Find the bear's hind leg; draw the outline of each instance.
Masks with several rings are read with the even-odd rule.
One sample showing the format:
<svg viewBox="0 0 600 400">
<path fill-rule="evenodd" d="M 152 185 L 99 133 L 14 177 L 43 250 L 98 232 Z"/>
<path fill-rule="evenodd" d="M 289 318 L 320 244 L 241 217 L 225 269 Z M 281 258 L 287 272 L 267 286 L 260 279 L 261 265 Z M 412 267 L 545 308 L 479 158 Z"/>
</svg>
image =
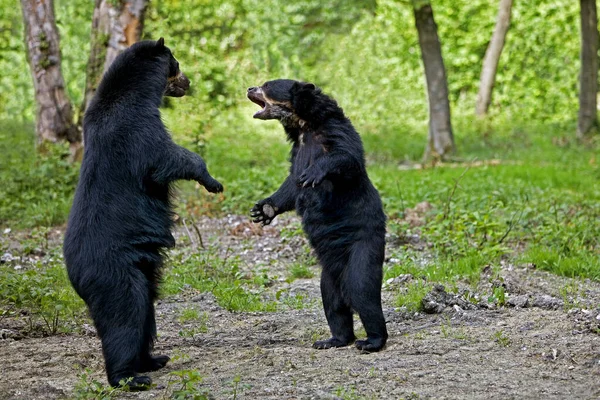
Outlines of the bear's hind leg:
<svg viewBox="0 0 600 400">
<path fill-rule="evenodd" d="M 350 301 L 353 309 L 358 313 L 368 338 L 364 340 L 358 340 L 354 343 L 358 349 L 367 352 L 377 352 L 384 347 L 388 337 L 381 301 L 383 250 L 375 251 L 379 246 L 369 242 L 360 242 L 353 246 L 344 283 L 346 294 Z"/>
<path fill-rule="evenodd" d="M 147 372 L 156 371 L 164 367 L 170 361 L 170 357 L 163 355 L 151 355 L 155 338 L 156 338 L 156 331 L 155 312 L 153 303 L 151 303 L 147 314 L 144 329 L 144 341 L 142 349 L 139 355 L 139 363 L 136 369 L 137 372 Z"/>
<path fill-rule="evenodd" d="M 137 270 L 124 270 L 116 282 L 109 288 L 105 287 L 95 291 L 95 301 L 89 307 L 101 339 L 107 375 L 109 384 L 114 387 L 120 387 L 122 382 L 132 390 L 147 390 L 153 381 L 147 376 L 136 376 L 135 369 L 139 359 L 139 354 L 144 345 L 144 332 L 145 318 L 152 303 L 148 295 L 146 278 Z"/>
<path fill-rule="evenodd" d="M 343 298 L 339 280 L 335 273 L 331 273 L 342 270 L 323 265 L 320 284 L 323 304 L 327 320 L 331 331 L 332 337 L 326 340 L 316 341 L 312 346 L 317 349 L 326 349 L 334 347 L 342 347 L 351 344 L 355 339 L 353 328 L 352 310 Z"/>
</svg>

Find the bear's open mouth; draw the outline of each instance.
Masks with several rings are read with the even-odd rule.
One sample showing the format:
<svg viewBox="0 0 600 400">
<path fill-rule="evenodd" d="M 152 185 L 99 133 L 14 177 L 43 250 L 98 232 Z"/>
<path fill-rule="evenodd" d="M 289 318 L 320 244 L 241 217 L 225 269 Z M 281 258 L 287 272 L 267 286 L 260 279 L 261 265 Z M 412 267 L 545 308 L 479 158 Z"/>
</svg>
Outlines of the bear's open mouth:
<svg viewBox="0 0 600 400">
<path fill-rule="evenodd" d="M 260 118 L 261 114 L 265 112 L 267 108 L 268 104 L 265 99 L 259 87 L 258 89 L 254 90 L 248 92 L 247 97 L 254 103 L 260 106 L 262 109 L 256 112 L 253 116 L 255 118 Z"/>
</svg>

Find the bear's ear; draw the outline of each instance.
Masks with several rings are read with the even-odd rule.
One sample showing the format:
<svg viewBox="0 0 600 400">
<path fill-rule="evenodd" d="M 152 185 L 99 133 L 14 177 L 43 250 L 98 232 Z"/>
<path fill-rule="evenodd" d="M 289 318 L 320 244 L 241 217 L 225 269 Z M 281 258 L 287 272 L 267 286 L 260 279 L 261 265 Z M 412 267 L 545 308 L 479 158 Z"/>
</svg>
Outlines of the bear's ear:
<svg viewBox="0 0 600 400">
<path fill-rule="evenodd" d="M 316 89 L 315 85 L 311 83 L 295 82 L 294 83 L 291 90 L 293 94 L 294 93 L 305 92 L 310 92 Z"/>
<path fill-rule="evenodd" d="M 164 43 L 164 39 L 162 36 L 161 39 L 160 37 L 156 43 L 156 46 L 160 48 L 164 47 L 165 46 Z"/>
</svg>

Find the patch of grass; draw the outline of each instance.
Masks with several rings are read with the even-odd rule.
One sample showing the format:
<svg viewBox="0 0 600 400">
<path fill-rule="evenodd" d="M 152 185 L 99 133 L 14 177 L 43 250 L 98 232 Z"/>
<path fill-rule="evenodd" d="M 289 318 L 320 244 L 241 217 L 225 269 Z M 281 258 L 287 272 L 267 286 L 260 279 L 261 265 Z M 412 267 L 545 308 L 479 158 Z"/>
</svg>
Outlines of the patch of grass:
<svg viewBox="0 0 600 400">
<path fill-rule="evenodd" d="M 73 395 L 76 400 L 109 400 L 118 398 L 123 389 L 115 388 L 96 380 L 92 377 L 92 371 L 87 368 L 77 376 L 79 379 L 75 386 Z"/>
<path fill-rule="evenodd" d="M 422 309 L 422 300 L 425 295 L 431 290 L 431 286 L 421 281 L 417 281 L 415 282 L 411 282 L 397 294 L 395 302 L 397 307 L 406 307 L 407 310 L 411 312 L 415 312 Z"/>
<path fill-rule="evenodd" d="M 277 298 L 281 304 L 290 309 L 301 310 L 301 309 L 310 308 L 315 304 L 316 300 L 312 300 L 307 296 L 298 293 L 293 296 L 289 296 L 279 297 L 279 292 Z"/>
<path fill-rule="evenodd" d="M 529 247 L 519 258 L 521 262 L 534 264 L 537 268 L 568 277 L 588 277 L 596 280 L 600 280 L 600 254 L 594 252 L 586 251 L 585 247 L 581 248 L 576 242 L 570 240 L 571 236 L 564 236 L 565 241 L 570 241 L 550 247 L 540 244 Z M 581 227 L 579 232 L 583 235 L 587 233 L 587 228 Z M 597 241 L 594 237 L 591 241 Z M 587 222 L 591 225 L 595 224 Z"/>
<path fill-rule="evenodd" d="M 231 257 L 227 259 L 220 259 L 211 248 L 188 255 L 181 253 L 174 253 L 171 258 L 170 265 L 166 271 L 162 289 L 163 295 L 171 295 L 176 294 L 188 288 L 192 288 L 202 292 L 212 292 L 221 306 L 231 311 L 276 311 L 277 303 L 263 298 L 264 287 L 255 285 L 253 278 L 242 273 L 239 268 L 240 260 L 236 257 Z"/>
<path fill-rule="evenodd" d="M 567 284 L 560 288 L 560 292 L 563 302 L 565 310 L 569 310 L 578 307 L 580 303 L 579 298 L 582 294 L 580 289 L 576 282 L 572 282 Z"/>
<path fill-rule="evenodd" d="M 193 322 L 192 327 L 188 328 L 183 328 L 178 332 L 179 336 L 186 337 L 192 337 L 199 333 L 204 333 L 208 332 L 208 327 L 209 315 L 205 312 L 201 314 L 194 308 L 185 308 L 182 312 L 178 319 L 179 322 L 183 324 L 190 322 Z"/>
<path fill-rule="evenodd" d="M 291 264 L 288 268 L 289 275 L 285 282 L 290 283 L 297 279 L 309 279 L 314 277 L 314 273 L 309 266 L 303 263 L 296 262 Z"/>
<path fill-rule="evenodd" d="M 494 338 L 495 342 L 504 347 L 506 347 L 510 346 L 511 342 L 511 340 L 509 336 L 501 330 L 499 330 L 494 333 Z"/>
<path fill-rule="evenodd" d="M 187 308 L 183 309 L 178 318 L 179 323 L 185 323 L 191 321 L 199 320 L 200 318 L 200 313 L 194 308 Z"/>
<path fill-rule="evenodd" d="M 15 123 L 8 121 L 0 121 L 0 151 L 3 155 L 0 160 L 0 226 L 17 229 L 41 226 L 50 226 L 62 224 L 66 221 L 78 179 L 79 165 L 68 163 L 68 148 L 65 144 L 47 145 L 45 154 L 40 154 L 36 151 L 32 125 Z"/>
<path fill-rule="evenodd" d="M 202 383 L 203 378 L 197 370 L 178 370 L 170 373 L 172 379 L 169 379 L 167 392 L 170 392 L 169 398 L 175 400 L 207 400 L 211 397 L 208 390 L 199 388 L 197 387 Z"/>
<path fill-rule="evenodd" d="M 42 261 L 37 261 L 26 269 L 15 269 L 14 265 L 4 264 L 0 265 L 0 318 L 14 316 L 19 316 L 27 321 L 29 332 L 39 331 L 44 334 L 55 334 L 77 330 L 86 314 L 86 308 L 84 303 L 72 288 L 65 269 L 61 261 L 51 261 L 45 266 Z"/>
<path fill-rule="evenodd" d="M 353 385 L 350 386 L 338 386 L 335 390 L 335 396 L 340 399 L 347 400 L 363 400 L 376 398 L 373 396 L 366 397 L 358 393 L 356 387 Z"/>
<path fill-rule="evenodd" d="M 492 293 L 488 298 L 488 302 L 490 303 L 494 303 L 501 307 L 505 305 L 506 303 L 506 295 L 504 287 L 500 286 L 494 288 Z"/>
<path fill-rule="evenodd" d="M 249 384 L 243 383 L 242 382 L 241 376 L 239 374 L 235 376 L 231 382 L 232 390 L 231 389 L 232 398 L 235 400 L 237 399 L 239 394 L 245 390 L 251 387 Z"/>
<path fill-rule="evenodd" d="M 444 338 L 451 338 L 457 340 L 469 340 L 470 338 L 463 327 L 459 327 L 457 328 L 453 327 L 450 318 L 447 316 L 445 316 L 444 321 L 440 325 L 440 332 Z"/>
<path fill-rule="evenodd" d="M 388 150 L 406 148 L 408 140 L 412 147 L 422 147 L 426 137 L 400 132 L 382 138 L 376 131 L 362 130 L 368 162 L 369 175 L 380 192 L 388 215 L 388 231 L 401 235 L 417 235 L 428 244 L 425 261 L 421 250 L 404 247 L 400 265 L 386 271 L 386 279 L 405 272 L 432 282 L 449 283 L 463 278 L 475 285 L 484 266 L 498 264 L 501 259 L 519 263 L 533 263 L 539 268 L 564 276 L 600 279 L 600 224 L 590 223 L 600 219 L 600 170 L 597 154 L 600 144 L 598 140 L 580 144 L 568 137 L 567 126 L 525 126 L 502 120 L 472 126 L 457 116 L 456 132 L 459 162 L 418 169 L 398 170 L 398 159 L 390 156 Z M 218 196 L 208 194 L 194 183 L 182 182 L 176 201 L 178 213 L 185 217 L 228 212 L 247 214 L 254 202 L 273 193 L 287 175 L 289 147 L 281 128 L 276 122 L 259 123 L 251 118 L 254 106 L 243 104 L 227 111 L 212 124 L 202 151 L 211 172 L 225 183 L 225 192 Z M 65 161 L 66 148 L 55 145 L 47 156 L 37 156 L 33 150 L 32 125 L 8 124 L 0 133 L 0 150 L 9 156 L 0 159 L 0 225 L 19 228 L 44 227 L 65 222 L 77 178 L 77 166 L 70 165 Z M 251 281 L 243 275 L 235 277 L 236 269 L 224 274 L 228 267 L 207 265 L 207 272 L 197 272 L 192 265 L 175 267 L 180 271 L 187 269 L 198 277 L 193 287 L 214 292 L 221 304 L 231 309 L 273 309 L 275 306 L 260 306 L 261 287 L 267 286 L 270 278 L 264 273 L 253 273 Z M 405 219 L 405 210 L 425 201 L 432 207 L 423 217 L 424 226 L 412 226 Z M 303 261 L 290 271 L 289 280 L 311 276 L 302 265 L 311 265 Z M 301 226 L 296 224 L 283 230 L 281 236 L 284 241 L 301 234 Z M 164 110 L 165 118 L 175 120 L 177 110 Z M 198 260 L 202 265 L 221 262 L 217 260 Z M 179 283 L 194 277 L 182 275 Z"/>
</svg>

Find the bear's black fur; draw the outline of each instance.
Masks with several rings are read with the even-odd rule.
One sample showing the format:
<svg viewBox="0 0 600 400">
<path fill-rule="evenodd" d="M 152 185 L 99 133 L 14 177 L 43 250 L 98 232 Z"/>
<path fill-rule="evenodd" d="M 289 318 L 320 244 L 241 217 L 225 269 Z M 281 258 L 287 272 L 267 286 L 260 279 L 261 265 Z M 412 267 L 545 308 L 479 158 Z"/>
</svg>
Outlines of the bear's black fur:
<svg viewBox="0 0 600 400">
<path fill-rule="evenodd" d="M 332 335 L 331 339 L 314 342 L 313 347 L 321 349 L 348 345 L 355 340 L 352 313 L 357 311 L 367 333 L 367 340 L 356 340 L 356 347 L 365 351 L 378 351 L 386 344 L 387 332 L 381 304 L 382 265 L 384 258 L 386 219 L 378 192 L 369 180 L 365 166 L 363 146 L 360 137 L 337 103 L 312 84 L 281 79 L 267 82 L 263 86 L 248 88 L 248 98 L 263 108 L 253 116 L 259 119 L 277 119 L 281 122 L 292 145 L 290 174 L 280 188 L 271 196 L 258 202 L 252 210 L 253 221 L 269 224 L 276 215 L 295 209 L 302 218 L 303 227 L 322 265 L 321 290 L 323 304 Z"/>
<path fill-rule="evenodd" d="M 201 157 L 175 144 L 163 125 L 158 108 L 164 95 L 182 97 L 189 87 L 189 80 L 179 71 L 179 65 L 162 39 L 158 41 L 145 41 L 134 44 L 117 57 L 104 76 L 84 117 L 85 152 L 81 168 L 79 181 L 69 219 L 64 244 L 65 260 L 72 285 L 86 303 L 101 339 L 108 380 L 111 385 L 118 386 L 121 380 L 129 380 L 128 386 L 133 389 L 146 389 L 151 382 L 151 378 L 135 374 L 155 370 L 165 366 L 170 357 L 150 355 L 156 334 L 154 304 L 163 261 L 162 250 L 174 246 L 170 197 L 171 182 L 180 179 L 196 180 L 211 192 L 221 192 L 224 187 L 209 174 Z"/>
</svg>

